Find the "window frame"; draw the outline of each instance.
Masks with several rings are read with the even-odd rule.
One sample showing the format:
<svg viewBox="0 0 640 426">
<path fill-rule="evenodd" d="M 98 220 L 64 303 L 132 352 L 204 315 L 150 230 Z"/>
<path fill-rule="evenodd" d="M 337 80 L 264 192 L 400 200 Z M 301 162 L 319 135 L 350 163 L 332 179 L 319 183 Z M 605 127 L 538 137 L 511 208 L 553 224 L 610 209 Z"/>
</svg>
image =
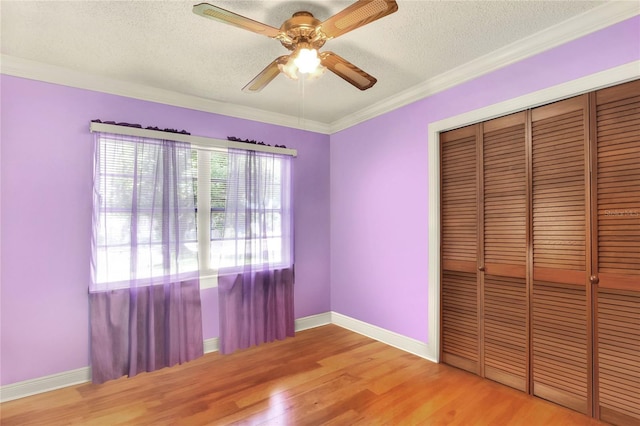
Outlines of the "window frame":
<svg viewBox="0 0 640 426">
<path fill-rule="evenodd" d="M 198 247 L 200 280 L 201 288 L 215 288 L 218 284 L 219 269 L 212 265 L 211 258 L 211 244 L 214 240 L 211 236 L 211 215 L 214 211 L 211 198 L 212 168 L 212 155 L 217 152 L 226 154 L 228 150 L 216 147 L 196 145 L 191 147 L 197 154 L 197 172 L 193 175 L 197 181 L 195 193 L 196 200 L 197 243 Z M 279 234 L 267 238 L 279 238 L 281 242 L 281 253 L 284 255 L 286 251 L 290 251 L 290 257 L 293 257 L 291 243 L 286 241 L 287 235 L 284 228 L 285 223 L 281 221 L 281 228 Z M 280 208 L 269 209 L 273 212 L 278 213 L 282 219 L 287 215 L 291 216 L 291 211 L 284 211 L 284 204 L 281 199 Z M 224 266 L 225 273 L 234 273 L 243 271 L 244 265 L 235 265 L 231 266 Z M 286 258 L 282 255 L 282 261 L 271 266 L 282 266 L 286 264 Z M 238 238 L 219 238 L 218 241 L 238 241 Z M 293 207 L 291 203 L 287 206 L 292 211 Z"/>
<path fill-rule="evenodd" d="M 297 156 L 297 150 L 284 148 L 219 139 L 198 136 L 182 133 L 178 133 L 147 129 L 126 125 L 119 125 L 96 122 L 90 122 L 90 132 L 96 132 L 109 133 L 122 136 L 140 137 L 161 140 L 168 140 L 191 143 L 191 149 L 198 151 L 198 167 L 201 160 L 200 153 L 208 153 L 201 158 L 209 157 L 209 165 L 211 151 L 225 152 L 230 148 L 248 151 L 266 152 L 280 155 Z M 199 180 L 194 196 L 196 196 L 196 216 L 197 230 L 196 241 L 198 249 L 198 271 L 200 275 L 200 289 L 217 288 L 218 271 L 211 267 L 210 256 L 210 218 L 211 214 L 210 179 L 206 179 L 207 185 L 200 185 L 200 166 L 195 177 Z M 293 247 L 289 247 L 290 251 L 293 252 Z M 289 207 L 293 210 L 293 204 Z M 204 218 L 207 217 L 206 224 Z M 206 190 L 206 194 L 202 193 Z"/>
</svg>

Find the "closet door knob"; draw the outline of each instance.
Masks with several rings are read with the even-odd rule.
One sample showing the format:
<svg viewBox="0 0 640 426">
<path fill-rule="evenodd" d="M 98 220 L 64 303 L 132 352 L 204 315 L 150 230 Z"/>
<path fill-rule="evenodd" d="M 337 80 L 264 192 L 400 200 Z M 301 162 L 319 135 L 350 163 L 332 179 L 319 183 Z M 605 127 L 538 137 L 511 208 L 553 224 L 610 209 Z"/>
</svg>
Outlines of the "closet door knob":
<svg viewBox="0 0 640 426">
<path fill-rule="evenodd" d="M 484 265 L 480 266 L 479 265 L 478 270 L 484 272 L 486 268 L 485 267 Z"/>
<path fill-rule="evenodd" d="M 593 275 L 590 278 L 591 285 L 592 284 L 598 284 L 599 282 L 599 278 L 597 276 Z"/>
</svg>

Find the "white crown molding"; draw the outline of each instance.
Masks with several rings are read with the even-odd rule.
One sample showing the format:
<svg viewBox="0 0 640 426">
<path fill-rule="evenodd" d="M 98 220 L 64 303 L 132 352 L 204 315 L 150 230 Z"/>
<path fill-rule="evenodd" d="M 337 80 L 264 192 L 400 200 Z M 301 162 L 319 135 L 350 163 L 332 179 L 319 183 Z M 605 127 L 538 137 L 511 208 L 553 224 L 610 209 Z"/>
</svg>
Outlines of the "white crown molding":
<svg viewBox="0 0 640 426">
<path fill-rule="evenodd" d="M 531 35 L 464 64 L 368 107 L 331 123 L 330 128 L 330 134 L 334 133 L 427 97 L 483 75 L 543 52 L 640 14 L 640 3 L 635 1 L 616 1 L 606 3 L 542 31 Z"/>
<path fill-rule="evenodd" d="M 297 117 L 207 99 L 143 85 L 91 74 L 4 54 L 1 55 L 0 70 L 2 74 L 105 93 L 201 111 L 277 125 L 320 133 L 328 134 L 330 129 L 329 125 L 306 119 L 302 125 Z"/>
<path fill-rule="evenodd" d="M 332 311 L 331 314 L 332 323 L 339 326 L 402 350 L 433 362 L 437 362 L 437 357 L 433 347 L 428 344 L 362 321 Z"/>
<path fill-rule="evenodd" d="M 3 54 L 0 61 L 0 72 L 3 74 L 143 100 L 271 124 L 326 134 L 331 134 L 360 123 L 495 70 L 640 14 L 640 3 L 633 1 L 614 1 L 595 8 L 547 29 L 506 46 L 417 85 L 389 98 L 328 124 L 306 119 L 302 125 L 297 117 L 212 100 L 90 74 Z"/>
</svg>

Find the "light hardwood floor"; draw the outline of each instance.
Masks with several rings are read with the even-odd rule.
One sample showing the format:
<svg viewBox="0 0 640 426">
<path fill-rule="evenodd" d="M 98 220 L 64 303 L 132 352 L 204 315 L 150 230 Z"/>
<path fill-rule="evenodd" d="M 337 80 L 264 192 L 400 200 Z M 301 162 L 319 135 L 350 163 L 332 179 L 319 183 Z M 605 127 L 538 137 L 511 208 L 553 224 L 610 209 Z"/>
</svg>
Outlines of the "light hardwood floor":
<svg viewBox="0 0 640 426">
<path fill-rule="evenodd" d="M 503 425 L 597 425 L 601 423 L 583 415 L 454 368 L 428 361 L 334 325 L 329 325 L 297 333 L 296 337 L 223 356 L 215 352 L 183 365 L 112 381 L 101 385 L 83 384 L 0 404 L 1 425 L 229 425 Z"/>
</svg>

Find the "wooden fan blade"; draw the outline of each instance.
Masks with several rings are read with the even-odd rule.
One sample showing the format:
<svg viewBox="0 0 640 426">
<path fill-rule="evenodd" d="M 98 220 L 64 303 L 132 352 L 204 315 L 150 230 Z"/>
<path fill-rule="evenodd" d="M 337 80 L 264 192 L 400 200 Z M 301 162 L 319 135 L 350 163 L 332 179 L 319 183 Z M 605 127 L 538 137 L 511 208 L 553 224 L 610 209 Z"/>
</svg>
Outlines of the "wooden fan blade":
<svg viewBox="0 0 640 426">
<path fill-rule="evenodd" d="M 361 90 L 365 90 L 371 88 L 377 81 L 377 79 L 333 52 L 327 52 L 329 51 L 320 53 L 321 60 L 321 64 L 343 79 Z"/>
<path fill-rule="evenodd" d="M 279 57 L 272 62 L 242 89 L 244 92 L 253 93 L 261 91 L 264 87 L 272 81 L 280 72 L 278 65 L 286 63 L 289 57 L 288 55 L 284 55 Z"/>
<path fill-rule="evenodd" d="M 206 3 L 202 3 L 193 6 L 193 13 L 208 18 L 224 23 L 228 24 L 263 35 L 274 38 L 280 34 L 280 30 L 265 24 L 253 20 L 213 5 Z"/>
<path fill-rule="evenodd" d="M 398 6 L 395 0 L 358 0 L 358 1 L 325 21 L 321 25 L 321 29 L 328 39 L 337 37 L 397 11 Z"/>
</svg>

